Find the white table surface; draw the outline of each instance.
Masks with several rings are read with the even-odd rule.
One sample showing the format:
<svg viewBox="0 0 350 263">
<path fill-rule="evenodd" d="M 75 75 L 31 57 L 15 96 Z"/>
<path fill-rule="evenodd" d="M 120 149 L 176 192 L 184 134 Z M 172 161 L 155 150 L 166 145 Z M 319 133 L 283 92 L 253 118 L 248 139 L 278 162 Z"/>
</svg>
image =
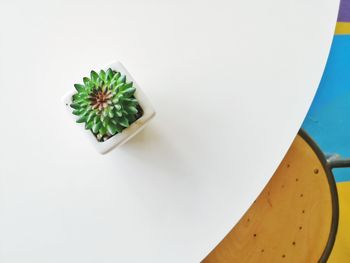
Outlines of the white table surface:
<svg viewBox="0 0 350 263">
<path fill-rule="evenodd" d="M 216 245 L 235 224 L 262 189 L 283 157 L 302 122 L 320 80 L 330 47 L 339 1 L 317 0 L 286 0 L 146 1 L 137 0 L 125 1 L 15 1 L 5 0 L 0 2 L 0 108 L 1 112 L 0 151 L 0 257 L 1 263 L 122 262 L 198 262 Z M 157 111 L 156 119 L 140 134 L 127 144 L 105 156 L 97 154 L 66 112 L 60 101 L 61 96 L 91 70 L 116 59 L 122 62 L 147 94 Z"/>
</svg>

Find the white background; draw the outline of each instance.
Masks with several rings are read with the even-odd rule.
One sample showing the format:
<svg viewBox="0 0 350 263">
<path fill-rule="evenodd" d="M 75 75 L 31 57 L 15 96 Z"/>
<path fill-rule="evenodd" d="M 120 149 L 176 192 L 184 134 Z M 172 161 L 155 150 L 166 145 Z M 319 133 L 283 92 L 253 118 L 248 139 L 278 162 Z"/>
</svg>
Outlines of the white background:
<svg viewBox="0 0 350 263">
<path fill-rule="evenodd" d="M 23 1 L 1 0 L 0 5 L 0 216 L 0 261 L 4 263 L 79 262 L 198 262 L 216 245 L 233 226 L 259 193 L 278 165 L 301 124 L 321 77 L 330 46 L 339 2 L 324 0 L 298 0 L 134 1 Z M 152 101 L 158 114 L 149 127 L 127 144 L 105 156 L 97 154 L 61 105 L 60 98 L 89 71 L 116 59 L 123 63 Z"/>
</svg>

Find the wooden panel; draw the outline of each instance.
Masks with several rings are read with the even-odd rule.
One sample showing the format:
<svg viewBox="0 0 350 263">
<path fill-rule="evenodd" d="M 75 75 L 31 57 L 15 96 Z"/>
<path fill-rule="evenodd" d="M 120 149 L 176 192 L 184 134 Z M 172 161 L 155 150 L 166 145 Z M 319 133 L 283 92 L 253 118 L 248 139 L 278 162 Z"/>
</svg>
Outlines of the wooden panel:
<svg viewBox="0 0 350 263">
<path fill-rule="evenodd" d="M 338 194 L 339 198 L 339 225 L 335 242 L 333 249 L 329 258 L 328 263 L 335 263 L 350 262 L 350 182 L 343 182 L 341 183 L 337 183 Z"/>
<path fill-rule="evenodd" d="M 338 35 L 350 34 L 350 23 L 348 22 L 338 22 L 336 25 L 335 34 Z"/>
<path fill-rule="evenodd" d="M 331 190 L 326 171 L 313 149 L 299 134 L 295 139 L 284 159 L 263 191 L 254 203 L 237 224 L 223 240 L 202 262 L 206 263 L 223 262 L 254 263 L 293 262 L 302 263 L 319 262 L 329 239 L 332 223 L 332 216 L 333 210 Z"/>
</svg>

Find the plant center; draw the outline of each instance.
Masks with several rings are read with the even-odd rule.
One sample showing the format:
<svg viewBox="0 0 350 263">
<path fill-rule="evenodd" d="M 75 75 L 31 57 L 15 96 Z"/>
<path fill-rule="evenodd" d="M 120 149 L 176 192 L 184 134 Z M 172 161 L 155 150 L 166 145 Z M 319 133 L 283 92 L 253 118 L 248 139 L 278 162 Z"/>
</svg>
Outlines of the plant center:
<svg viewBox="0 0 350 263">
<path fill-rule="evenodd" d="M 112 96 L 111 92 L 106 90 L 104 91 L 101 89 L 96 89 L 98 90 L 94 90 L 90 96 L 91 104 L 91 105 L 93 109 L 97 109 L 100 111 L 101 111 L 106 108 L 107 108 L 108 105 L 112 103 L 111 98 L 112 100 Z"/>
</svg>

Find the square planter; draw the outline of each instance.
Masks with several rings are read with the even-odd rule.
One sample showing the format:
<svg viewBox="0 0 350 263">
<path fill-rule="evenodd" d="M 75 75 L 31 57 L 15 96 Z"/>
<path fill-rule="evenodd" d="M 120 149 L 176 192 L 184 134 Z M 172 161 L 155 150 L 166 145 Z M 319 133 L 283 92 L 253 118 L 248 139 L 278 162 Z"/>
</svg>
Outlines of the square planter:
<svg viewBox="0 0 350 263">
<path fill-rule="evenodd" d="M 102 154 L 107 153 L 116 147 L 122 145 L 143 129 L 150 121 L 155 115 L 155 111 L 147 98 L 141 89 L 137 84 L 132 77 L 120 62 L 115 62 L 102 69 L 106 70 L 109 68 L 119 72 L 123 75 L 125 75 L 128 82 L 133 82 L 133 87 L 137 88 L 134 95 L 142 109 L 143 113 L 141 117 L 139 118 L 128 127 L 124 129 L 119 133 L 116 134 L 105 141 L 98 141 L 96 137 L 91 130 L 85 129 L 84 123 L 75 123 L 82 131 L 94 146 L 97 151 Z M 70 116 L 75 120 L 79 118 L 73 114 L 73 109 L 69 106 L 72 102 L 72 97 L 77 91 L 73 89 L 65 95 L 62 100 Z"/>
</svg>

